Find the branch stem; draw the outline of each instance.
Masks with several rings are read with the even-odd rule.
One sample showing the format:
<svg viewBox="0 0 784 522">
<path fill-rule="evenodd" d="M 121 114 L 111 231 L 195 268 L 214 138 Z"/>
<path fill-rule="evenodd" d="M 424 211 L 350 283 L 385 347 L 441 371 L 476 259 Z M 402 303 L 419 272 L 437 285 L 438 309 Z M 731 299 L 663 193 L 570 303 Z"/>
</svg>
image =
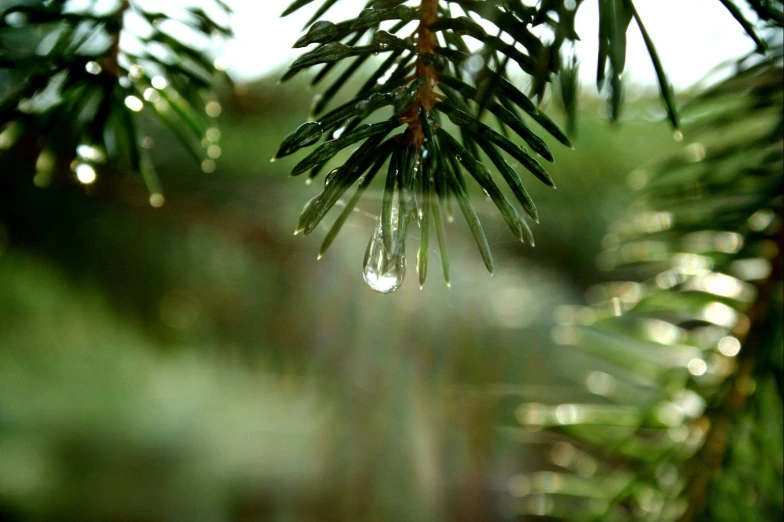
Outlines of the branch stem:
<svg viewBox="0 0 784 522">
<path fill-rule="evenodd" d="M 419 116 L 420 109 L 424 109 L 427 113 L 431 110 L 437 101 L 437 95 L 434 90 L 437 80 L 437 75 L 430 62 L 423 59 L 425 55 L 434 54 L 437 43 L 436 35 L 429 27 L 439 19 L 438 9 L 439 0 L 422 0 L 419 6 L 420 22 L 416 31 L 417 53 L 416 69 L 414 79 L 425 77 L 425 82 L 418 92 L 412 105 L 403 114 L 400 120 L 409 125 L 411 140 L 411 144 L 417 148 L 423 144 L 425 139 Z"/>
</svg>

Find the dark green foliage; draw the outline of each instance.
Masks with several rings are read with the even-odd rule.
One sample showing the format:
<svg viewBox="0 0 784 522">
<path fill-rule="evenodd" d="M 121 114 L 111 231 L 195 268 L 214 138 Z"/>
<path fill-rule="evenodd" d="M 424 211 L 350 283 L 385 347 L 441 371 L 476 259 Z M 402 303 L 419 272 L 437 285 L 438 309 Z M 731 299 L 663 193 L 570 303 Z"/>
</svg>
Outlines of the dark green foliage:
<svg viewBox="0 0 784 522">
<path fill-rule="evenodd" d="M 140 173 L 151 195 L 150 202 L 157 207 L 164 201 L 149 152 L 150 140 L 145 140 L 143 112 L 150 113 L 171 130 L 206 169 L 214 168 L 212 159 L 219 155 L 218 134 L 212 119 L 221 111 L 210 91 L 216 78 L 215 57 L 202 50 L 216 39 L 231 36 L 227 16 L 231 10 L 222 2 L 216 0 L 201 7 L 190 7 L 174 15 L 164 5 L 157 11 L 145 10 L 129 0 L 107 5 L 91 2 L 76 10 L 68 2 L 33 0 L 2 0 L 0 7 L 0 128 L 4 128 L 1 148 L 8 148 L 28 134 L 37 136 L 41 150 L 35 184 L 45 186 L 69 167 L 82 184 L 92 184 L 103 164 L 111 164 L 109 171 L 125 170 Z M 174 23 L 190 32 L 190 38 L 176 37 L 168 31 Z M 137 29 L 132 31 L 125 27 L 130 20 Z M 121 38 L 133 43 L 124 48 Z"/>
<path fill-rule="evenodd" d="M 398 126 L 406 125 L 393 136 L 391 158 L 404 157 L 403 163 L 389 163 L 380 224 L 389 254 L 389 216 L 395 213 L 404 216 L 396 233 L 403 235 L 409 220 L 416 221 L 423 233 L 417 262 L 421 282 L 425 280 L 430 215 L 428 201 L 443 205 L 455 198 L 467 221 L 488 270 L 492 271 L 492 260 L 486 238 L 470 199 L 471 188 L 462 180 L 461 169 L 465 169 L 495 203 L 516 238 L 534 245 L 529 225 L 505 197 L 484 162 L 487 158 L 496 167 L 527 215 L 538 222 L 538 213 L 515 169 L 519 164 L 548 186 L 556 184 L 534 155 L 511 138 L 516 134 L 537 155 L 550 162 L 554 158 L 541 136 L 546 133 L 567 146 L 572 146 L 568 135 L 536 105 L 544 96 L 553 79 L 557 77 L 570 131 L 574 133 L 577 108 L 577 65 L 573 56 L 574 42 L 579 39 L 573 24 L 582 1 L 545 0 L 533 6 L 517 1 L 496 2 L 474 0 L 369 1 L 356 18 L 336 23 L 319 19 L 336 1 L 322 1 L 305 34 L 295 42 L 295 47 L 316 46 L 297 59 L 283 78 L 284 82 L 311 66 L 319 68 L 312 83 L 319 83 L 347 58 L 352 60 L 315 101 L 312 118 L 284 140 L 276 157 L 283 157 L 324 138 L 322 145 L 293 168 L 293 176 L 309 172 L 311 179 L 342 150 L 378 132 L 379 141 Z M 618 120 L 622 108 L 627 29 L 634 20 L 651 55 L 670 122 L 677 129 L 679 125 L 677 103 L 654 46 L 631 0 L 601 0 L 597 81 L 600 90 L 608 85 L 611 120 Z M 350 101 L 325 113 L 338 91 L 370 63 L 376 63 L 368 79 Z M 311 232 L 338 199 L 326 198 L 315 213 L 310 204 L 303 212 L 305 234 Z M 724 4 L 753 37 L 757 35 L 735 5 L 727 0 Z M 526 93 L 511 80 L 516 69 L 530 79 L 530 90 Z M 344 210 L 325 242 L 322 254 L 349 215 Z M 378 118 L 377 109 L 386 108 L 386 122 L 360 126 L 365 120 Z M 296 1 L 283 11 L 284 17 L 312 2 Z M 483 121 L 485 110 L 493 114 L 497 131 Z M 483 44 L 478 51 L 471 53 L 468 40 Z M 478 22 L 481 18 L 495 27 L 490 33 Z M 350 184 L 359 180 L 363 170 L 344 180 Z M 365 188 L 360 189 L 349 206 L 353 209 Z M 760 3 L 759 10 L 775 12 L 775 8 Z M 402 175 L 399 170 L 412 165 L 418 166 Z M 373 61 L 374 55 L 386 55 L 383 61 Z"/>
</svg>

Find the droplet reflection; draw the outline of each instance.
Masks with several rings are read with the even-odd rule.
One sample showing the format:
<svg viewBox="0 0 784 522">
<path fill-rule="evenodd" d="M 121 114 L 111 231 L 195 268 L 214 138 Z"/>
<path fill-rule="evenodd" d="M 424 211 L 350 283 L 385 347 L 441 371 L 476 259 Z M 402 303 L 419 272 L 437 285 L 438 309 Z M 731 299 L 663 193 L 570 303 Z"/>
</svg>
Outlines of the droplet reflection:
<svg viewBox="0 0 784 522">
<path fill-rule="evenodd" d="M 125 104 L 128 109 L 135 112 L 139 112 L 143 109 L 144 105 L 143 101 L 137 97 L 132 95 L 130 95 L 125 98 Z"/>
<path fill-rule="evenodd" d="M 85 69 L 89 74 L 96 75 L 100 74 L 102 72 L 102 68 L 97 62 L 93 61 L 88 61 L 85 65 Z"/>
<path fill-rule="evenodd" d="M 726 336 L 721 339 L 718 344 L 718 350 L 724 355 L 728 357 L 733 357 L 737 356 L 741 349 L 741 343 L 736 337 Z"/>
<path fill-rule="evenodd" d="M 92 165 L 85 163 L 79 163 L 74 170 L 77 178 L 80 183 L 87 185 L 94 183 L 97 178 L 96 172 Z"/>
<path fill-rule="evenodd" d="M 405 256 L 402 242 L 395 247 L 393 252 L 389 253 L 385 246 L 383 238 L 381 220 L 379 219 L 367 248 L 364 261 L 363 279 L 374 291 L 384 294 L 393 292 L 403 283 L 405 272 Z"/>
</svg>

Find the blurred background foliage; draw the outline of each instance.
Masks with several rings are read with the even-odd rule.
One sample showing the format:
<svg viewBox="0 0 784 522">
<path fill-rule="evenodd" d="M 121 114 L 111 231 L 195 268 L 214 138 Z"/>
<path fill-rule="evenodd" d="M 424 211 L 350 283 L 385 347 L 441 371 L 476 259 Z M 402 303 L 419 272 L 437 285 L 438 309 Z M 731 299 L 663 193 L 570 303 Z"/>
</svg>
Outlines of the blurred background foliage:
<svg viewBox="0 0 784 522">
<path fill-rule="evenodd" d="M 320 237 L 296 238 L 291 234 L 302 205 L 320 189 L 288 180 L 289 162 L 270 163 L 283 132 L 302 120 L 311 100 L 304 83 L 281 90 L 274 77 L 220 92 L 222 154 L 216 172 L 205 172 L 160 120 L 143 120 L 154 146 L 148 150 L 166 193 L 166 205 L 154 209 L 143 182 L 131 176 L 102 176 L 86 188 L 64 178 L 43 188 L 34 183 L 40 141 L 28 136 L 0 163 L 0 521 L 313 521 L 670 520 L 779 520 L 782 505 L 781 56 L 775 52 L 769 62 L 744 61 L 740 75 L 686 113 L 683 143 L 674 141 L 655 93 L 630 98 L 619 127 L 606 124 L 605 103 L 584 93 L 575 152 L 554 146 L 555 163 L 550 170 L 560 189 L 531 186 L 531 194 L 545 213 L 537 229 L 537 248 L 521 248 L 487 199 L 474 198 L 497 260 L 495 278 L 485 274 L 466 226 L 458 221 L 447 228 L 454 265 L 452 287 L 404 285 L 394 296 L 379 296 L 362 284 L 359 266 L 383 188 L 374 186 L 327 255 L 316 262 Z M 716 118 L 705 135 L 696 133 L 704 117 Z"/>
</svg>

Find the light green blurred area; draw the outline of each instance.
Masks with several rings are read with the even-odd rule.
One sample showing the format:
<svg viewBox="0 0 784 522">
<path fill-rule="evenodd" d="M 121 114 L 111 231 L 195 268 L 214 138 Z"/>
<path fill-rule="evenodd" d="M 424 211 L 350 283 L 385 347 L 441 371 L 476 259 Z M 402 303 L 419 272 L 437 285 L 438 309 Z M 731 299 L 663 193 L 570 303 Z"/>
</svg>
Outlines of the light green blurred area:
<svg viewBox="0 0 784 522">
<path fill-rule="evenodd" d="M 224 100 L 222 155 L 217 172 L 205 174 L 168 138 L 153 127 L 154 155 L 166 191 L 163 209 L 150 208 L 140 180 L 126 176 L 117 187 L 85 192 L 69 187 L 35 188 L 27 163 L 4 157 L 4 173 L 14 191 L 0 226 L 0 520 L 67 521 L 185 521 L 308 520 L 363 521 L 494 520 L 502 516 L 510 477 L 538 454 L 535 445 L 522 445 L 501 428 L 516 425 L 515 410 L 522 400 L 556 403 L 565 390 L 575 394 L 597 363 L 551 341 L 554 310 L 561 305 L 582 302 L 585 289 L 606 277 L 594 265 L 608 223 L 621 215 L 630 198 L 627 174 L 677 149 L 666 123 L 655 121 L 657 102 L 637 101 L 619 129 L 602 120 L 601 105 L 588 99 L 575 152 L 553 144 L 557 192 L 524 178 L 541 214 L 535 250 L 514 240 L 490 202 L 473 195 L 497 262 L 495 277 L 486 273 L 466 226 L 459 216 L 447 231 L 452 259 L 452 287 L 445 288 L 434 251 L 428 283 L 420 291 L 415 275 L 416 230 L 409 237 L 409 279 L 395 295 L 378 296 L 362 283 L 361 262 L 381 200 L 371 190 L 323 260 L 315 259 L 327 225 L 305 239 L 292 235 L 300 209 L 320 190 L 321 178 L 310 185 L 286 177 L 295 160 L 269 162 L 281 138 L 305 118 L 309 99 L 285 97 L 298 88 L 275 88 L 267 81 Z"/>
</svg>

